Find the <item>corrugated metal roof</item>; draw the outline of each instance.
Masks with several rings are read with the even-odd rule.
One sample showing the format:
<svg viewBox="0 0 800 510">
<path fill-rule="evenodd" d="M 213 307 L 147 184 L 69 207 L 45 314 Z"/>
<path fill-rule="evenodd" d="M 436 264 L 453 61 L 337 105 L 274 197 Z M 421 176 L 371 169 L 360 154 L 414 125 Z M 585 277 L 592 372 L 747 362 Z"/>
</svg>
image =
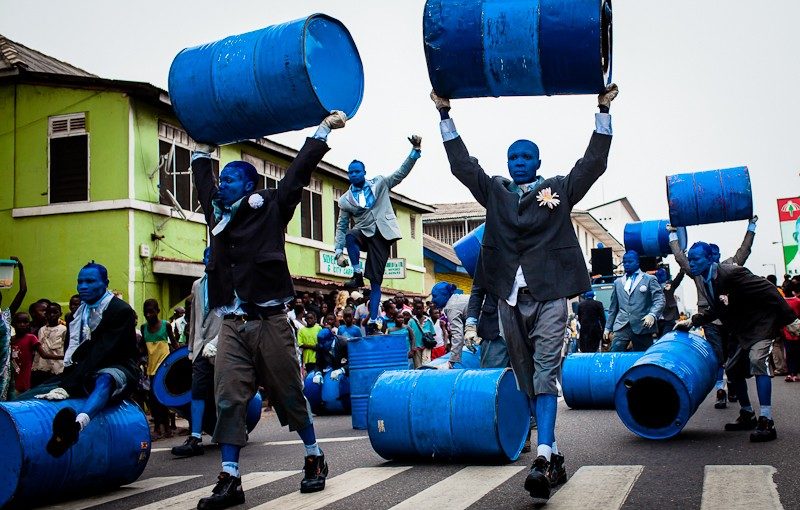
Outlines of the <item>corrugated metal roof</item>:
<svg viewBox="0 0 800 510">
<path fill-rule="evenodd" d="M 481 219 L 485 217 L 486 211 L 484 207 L 476 202 L 461 202 L 457 203 L 431 204 L 436 209 L 434 213 L 423 214 L 423 223 L 428 222 L 433 222 L 447 220 L 458 220 Z"/>
<path fill-rule="evenodd" d="M 40 72 L 74 76 L 93 77 L 97 76 L 67 63 L 27 47 L 0 35 L 0 72 L 16 71 L 21 72 Z"/>
<path fill-rule="evenodd" d="M 457 265 L 461 265 L 460 260 L 455 253 L 452 247 L 427 234 L 423 234 L 423 248 L 431 251 L 451 262 Z"/>
</svg>

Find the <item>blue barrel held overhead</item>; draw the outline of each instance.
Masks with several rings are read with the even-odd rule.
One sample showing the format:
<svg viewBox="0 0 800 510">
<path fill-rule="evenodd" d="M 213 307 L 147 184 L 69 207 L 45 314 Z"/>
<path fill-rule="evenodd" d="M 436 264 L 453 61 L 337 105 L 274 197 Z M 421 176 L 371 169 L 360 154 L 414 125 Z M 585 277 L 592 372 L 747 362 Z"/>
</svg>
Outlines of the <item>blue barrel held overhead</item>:
<svg viewBox="0 0 800 510">
<path fill-rule="evenodd" d="M 753 216 L 753 203 L 751 182 L 747 166 L 734 168 L 673 175 L 666 177 L 670 221 L 673 226 L 686 226 L 708 224 L 748 219 Z"/>
<path fill-rule="evenodd" d="M 518 390 L 513 373 L 508 369 L 485 369 L 481 370 L 410 370 L 384 372 L 375 383 L 369 396 L 368 433 L 373 449 L 382 457 L 389 460 L 410 459 L 470 459 L 515 461 L 519 456 L 530 428 L 530 415 L 527 396 Z"/>
<path fill-rule="evenodd" d="M 189 357 L 188 346 L 184 346 L 169 354 L 159 366 L 153 379 L 151 390 L 156 399 L 161 404 L 176 411 L 186 419 L 191 419 L 191 407 L 192 363 Z M 254 396 L 248 403 L 246 418 L 246 423 L 248 432 L 252 431 L 260 420 L 262 409 L 262 398 L 257 391 Z M 216 406 L 213 394 L 207 396 L 204 409 L 202 430 L 209 434 L 213 434 L 217 419 Z"/>
<path fill-rule="evenodd" d="M 86 401 L 73 399 L 55 402 L 35 399 L 0 403 L 0 508 L 12 502 L 17 508 L 30 508 L 50 501 L 110 490 L 136 481 L 145 469 L 150 455 L 150 432 L 146 416 L 136 404 L 126 401 L 115 404 L 101 411 L 81 433 L 78 442 L 57 459 L 46 452 L 46 445 L 52 433 L 52 422 L 57 412 L 66 407 L 80 408 Z"/>
<path fill-rule="evenodd" d="M 315 126 L 332 110 L 343 110 L 349 119 L 356 114 L 362 100 L 364 85 L 363 66 L 356 46 L 346 27 L 338 20 L 322 14 L 314 14 L 309 17 L 226 38 L 183 50 L 173 60 L 169 74 L 170 99 L 176 115 L 191 137 L 198 141 L 221 144 Z"/>
<path fill-rule="evenodd" d="M 459 258 L 463 266 L 470 276 L 474 277 L 480 253 L 482 240 L 485 228 L 485 223 L 483 223 L 453 244 L 453 248 L 456 254 Z"/>
<path fill-rule="evenodd" d="M 565 403 L 572 409 L 613 409 L 616 384 L 625 372 L 642 356 L 643 352 L 579 353 L 571 354 L 564 359 L 562 371 L 562 386 Z"/>
<path fill-rule="evenodd" d="M 313 414 L 346 414 L 350 412 L 351 405 L 350 396 L 350 388 L 349 377 L 343 373 L 337 380 L 331 379 L 331 371 L 325 371 L 323 375 L 323 384 L 317 384 L 313 382 L 315 372 L 308 373 L 304 381 L 304 387 L 303 392 L 311 407 Z"/>
<path fill-rule="evenodd" d="M 717 357 L 710 344 L 701 337 L 690 333 L 674 331 L 665 335 L 651 346 L 618 381 L 615 392 L 615 404 L 618 416 L 629 430 L 646 439 L 668 439 L 678 434 L 683 428 L 714 386 L 718 367 Z"/>
<path fill-rule="evenodd" d="M 461 361 L 454 364 L 454 368 L 459 369 L 481 369 L 480 362 L 480 345 L 477 345 L 475 353 L 465 347 L 463 347 Z M 446 366 L 450 360 L 451 353 L 449 352 L 444 355 L 437 358 L 423 365 L 418 369 L 446 369 Z"/>
<path fill-rule="evenodd" d="M 626 251 L 632 250 L 637 252 L 641 256 L 660 257 L 672 254 L 669 244 L 669 233 L 667 229 L 668 220 L 652 220 L 648 221 L 626 223 L 624 231 L 624 243 Z M 677 227 L 678 240 L 682 251 L 686 249 L 688 239 L 685 227 Z"/>
<path fill-rule="evenodd" d="M 424 47 L 430 80 L 437 95 L 449 98 L 558 95 L 563 94 L 598 94 L 611 82 L 612 42 L 612 13 L 611 0 L 427 0 L 423 16 Z"/>
<path fill-rule="evenodd" d="M 377 379 L 386 370 L 403 370 L 408 368 L 409 340 L 407 334 L 404 330 L 401 334 L 377 335 L 348 339 L 348 357 L 350 381 L 352 428 L 363 430 L 367 428 L 367 412 L 370 390 Z"/>
</svg>

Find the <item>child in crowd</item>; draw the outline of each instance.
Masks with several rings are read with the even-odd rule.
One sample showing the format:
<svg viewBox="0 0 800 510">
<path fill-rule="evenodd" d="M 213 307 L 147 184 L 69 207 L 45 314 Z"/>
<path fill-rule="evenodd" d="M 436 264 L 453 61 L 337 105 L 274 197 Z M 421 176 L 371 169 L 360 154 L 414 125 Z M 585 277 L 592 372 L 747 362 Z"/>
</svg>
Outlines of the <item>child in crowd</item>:
<svg viewBox="0 0 800 510">
<path fill-rule="evenodd" d="M 32 387 L 37 386 L 55 375 L 61 374 L 64 368 L 63 361 L 67 328 L 66 326 L 60 323 L 62 312 L 61 306 L 57 303 L 51 303 L 47 308 L 46 316 L 47 322 L 39 331 L 38 338 L 43 350 L 49 354 L 57 357 L 59 359 L 46 359 L 37 354 L 34 358 L 31 380 Z"/>
<path fill-rule="evenodd" d="M 341 337 L 347 338 L 362 337 L 362 329 L 355 325 L 354 318 L 354 313 L 352 308 L 345 308 L 342 313 L 342 324 L 340 324 L 337 331 L 337 335 Z"/>
<path fill-rule="evenodd" d="M 173 330 L 168 321 L 159 319 L 160 308 L 156 299 L 147 299 L 143 304 L 143 312 L 146 322 L 141 328 L 142 337 L 146 346 L 148 359 L 147 366 L 147 375 L 152 386 L 153 379 L 159 366 L 170 353 L 170 348 L 177 349 L 178 347 Z M 154 429 L 154 438 L 161 438 L 160 430 L 163 425 L 163 437 L 172 437 L 169 421 L 169 414 L 167 408 L 157 401 L 151 389 L 149 403 L 152 416 Z"/>
<path fill-rule="evenodd" d="M 34 356 L 37 352 L 42 358 L 52 360 L 63 359 L 63 355 L 59 357 L 45 352 L 36 336 L 31 333 L 31 320 L 28 314 L 24 312 L 18 312 L 13 316 L 12 325 L 16 333 L 11 339 L 11 361 L 14 374 L 16 394 L 27 392 L 31 387 L 31 376 Z"/>
<path fill-rule="evenodd" d="M 316 366 L 316 359 L 317 337 L 322 328 L 317 322 L 317 316 L 312 312 L 308 312 L 305 317 L 306 326 L 299 330 L 297 338 L 299 346 L 302 352 L 302 363 L 306 373 L 310 373 L 314 371 Z"/>
<path fill-rule="evenodd" d="M 31 333 L 38 336 L 38 333 L 41 328 L 47 324 L 47 309 L 51 302 L 47 299 L 42 298 L 29 305 L 28 313 L 30 318 L 31 323 L 30 327 L 31 329 Z"/>
<path fill-rule="evenodd" d="M 69 312 L 67 314 L 64 319 L 67 326 L 73 320 L 75 311 L 79 308 L 81 304 L 81 300 L 80 295 L 76 294 L 71 296 L 68 305 Z"/>
<path fill-rule="evenodd" d="M 447 349 L 446 343 L 446 336 L 448 332 L 446 328 L 446 323 L 442 320 L 441 313 L 436 307 L 430 308 L 431 318 L 434 324 L 434 329 L 436 342 L 436 346 L 431 353 L 431 359 L 434 360 L 444 355 Z"/>
</svg>

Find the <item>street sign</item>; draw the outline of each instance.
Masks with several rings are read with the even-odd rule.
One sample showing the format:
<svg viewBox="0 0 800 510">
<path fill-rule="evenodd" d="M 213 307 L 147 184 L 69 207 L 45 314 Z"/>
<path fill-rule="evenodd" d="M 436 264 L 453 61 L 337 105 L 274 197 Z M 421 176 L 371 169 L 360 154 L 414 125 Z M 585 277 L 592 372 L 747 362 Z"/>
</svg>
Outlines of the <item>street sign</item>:
<svg viewBox="0 0 800 510">
<path fill-rule="evenodd" d="M 326 251 L 318 250 L 318 266 L 317 273 L 323 275 L 327 275 L 345 278 L 351 278 L 353 274 L 352 266 L 340 267 L 336 262 L 335 253 Z M 384 273 L 384 279 L 406 279 L 406 258 L 389 258 Z"/>
</svg>

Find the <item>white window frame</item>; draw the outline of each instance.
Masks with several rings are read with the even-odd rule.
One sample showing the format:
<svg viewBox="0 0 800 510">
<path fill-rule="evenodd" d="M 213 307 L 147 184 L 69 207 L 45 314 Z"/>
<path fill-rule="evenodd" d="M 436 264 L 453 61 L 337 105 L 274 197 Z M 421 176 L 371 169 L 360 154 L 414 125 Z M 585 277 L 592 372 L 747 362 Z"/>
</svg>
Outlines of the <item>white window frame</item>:
<svg viewBox="0 0 800 510">
<path fill-rule="evenodd" d="M 192 210 L 191 206 L 196 198 L 197 189 L 194 180 L 194 176 L 191 172 L 191 168 L 181 170 L 176 168 L 174 151 L 174 147 L 179 147 L 188 150 L 191 156 L 191 152 L 197 149 L 198 143 L 191 138 L 186 131 L 169 123 L 159 119 L 158 124 L 158 141 L 172 144 L 173 148 L 171 152 L 172 156 L 172 160 L 170 163 L 171 172 L 168 173 L 172 178 L 172 188 L 177 201 L 177 184 L 176 180 L 178 175 L 190 175 L 190 194 L 189 207 L 185 208 L 187 210 Z M 215 160 L 219 163 L 219 149 L 217 146 L 211 154 L 211 158 Z M 161 176 L 159 171 L 159 194 L 158 203 L 161 204 L 160 181 Z"/>
<path fill-rule="evenodd" d="M 86 200 L 68 202 L 71 203 L 84 203 L 92 201 L 90 193 L 91 187 L 91 136 L 86 127 L 86 112 L 78 112 L 69 114 L 53 116 L 48 117 L 47 163 L 48 174 L 47 191 L 48 204 L 57 205 L 65 202 L 59 202 L 55 204 L 51 201 L 51 140 L 54 138 L 64 138 L 77 135 L 86 135 L 87 151 L 87 179 Z M 53 124 L 60 121 L 66 121 L 68 129 L 64 132 L 53 132 Z M 73 121 L 82 120 L 83 127 L 72 129 Z M 77 125 L 82 123 L 75 122 Z"/>
<path fill-rule="evenodd" d="M 320 203 L 323 203 L 322 199 L 323 195 L 322 189 L 323 185 L 322 180 L 314 177 L 312 177 L 309 185 L 303 188 L 312 194 L 316 194 L 320 196 Z M 313 195 L 309 201 L 311 224 L 311 237 L 304 237 L 302 234 L 302 200 L 301 203 L 301 238 L 314 240 L 313 234 L 314 228 L 314 206 Z M 321 236 L 324 240 L 324 205 L 321 205 L 322 211 L 320 211 L 321 221 L 320 230 Z"/>
</svg>

